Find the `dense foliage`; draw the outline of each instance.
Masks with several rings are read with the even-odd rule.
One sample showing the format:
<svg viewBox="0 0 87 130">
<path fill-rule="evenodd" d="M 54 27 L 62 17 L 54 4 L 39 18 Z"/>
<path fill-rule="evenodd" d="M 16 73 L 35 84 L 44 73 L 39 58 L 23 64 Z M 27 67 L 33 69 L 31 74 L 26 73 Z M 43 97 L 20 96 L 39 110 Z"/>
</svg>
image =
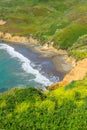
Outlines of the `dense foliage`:
<svg viewBox="0 0 87 130">
<path fill-rule="evenodd" d="M 11 130 L 61 130 L 86 130 L 87 128 L 87 77 L 81 81 L 76 81 L 78 82 L 73 81 L 71 84 L 64 87 L 61 87 L 53 91 L 49 92 L 41 92 L 41 91 L 34 88 L 17 89 L 11 90 L 0 95 L 0 129 Z"/>
</svg>

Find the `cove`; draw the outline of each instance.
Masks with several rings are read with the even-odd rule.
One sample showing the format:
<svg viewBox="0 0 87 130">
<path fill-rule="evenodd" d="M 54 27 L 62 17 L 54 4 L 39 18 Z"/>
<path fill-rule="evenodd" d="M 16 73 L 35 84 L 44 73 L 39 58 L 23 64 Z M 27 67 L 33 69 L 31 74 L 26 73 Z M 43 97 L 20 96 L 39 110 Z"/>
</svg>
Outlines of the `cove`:
<svg viewBox="0 0 87 130">
<path fill-rule="evenodd" d="M 41 58 L 40 59 L 39 54 L 34 53 L 28 48 L 23 47 L 25 46 L 17 45 L 9 45 L 2 43 L 0 43 L 0 92 L 3 92 L 12 88 L 17 87 L 34 87 L 39 88 L 45 90 L 45 87 L 50 85 L 61 80 L 63 77 L 63 73 L 56 71 L 55 67 L 52 62 L 51 59 L 47 58 Z"/>
</svg>

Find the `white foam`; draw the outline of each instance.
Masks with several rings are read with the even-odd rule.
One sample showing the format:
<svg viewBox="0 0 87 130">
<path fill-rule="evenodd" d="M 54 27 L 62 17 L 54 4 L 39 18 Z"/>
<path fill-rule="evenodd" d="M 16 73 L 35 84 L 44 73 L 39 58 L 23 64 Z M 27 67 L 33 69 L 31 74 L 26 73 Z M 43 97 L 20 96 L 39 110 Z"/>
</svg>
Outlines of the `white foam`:
<svg viewBox="0 0 87 130">
<path fill-rule="evenodd" d="M 0 49 L 5 50 L 11 57 L 16 58 L 20 61 L 22 65 L 21 66 L 23 70 L 27 73 L 33 74 L 36 78 L 34 80 L 38 83 L 43 84 L 41 85 L 47 86 L 51 85 L 53 82 L 52 82 L 47 78 L 43 75 L 37 70 L 33 68 L 32 68 L 30 60 L 24 56 L 20 53 L 18 52 L 12 47 L 8 45 L 2 43 L 1 45 L 0 43 Z"/>
</svg>

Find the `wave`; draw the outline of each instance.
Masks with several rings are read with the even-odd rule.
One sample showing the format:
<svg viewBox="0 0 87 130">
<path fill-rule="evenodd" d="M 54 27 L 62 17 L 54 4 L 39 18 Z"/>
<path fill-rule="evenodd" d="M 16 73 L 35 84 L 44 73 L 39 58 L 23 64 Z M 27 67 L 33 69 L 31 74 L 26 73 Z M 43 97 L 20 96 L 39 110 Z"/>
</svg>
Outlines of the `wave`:
<svg viewBox="0 0 87 130">
<path fill-rule="evenodd" d="M 6 44 L 0 43 L 0 48 L 1 50 L 5 50 L 12 58 L 16 58 L 21 62 L 21 66 L 23 70 L 27 73 L 32 74 L 35 76 L 35 79 L 34 79 L 36 82 L 45 86 L 48 86 L 52 84 L 54 82 L 51 81 L 43 75 L 37 70 L 32 67 L 31 65 L 31 61 L 20 53 L 18 52 L 12 47 Z"/>
</svg>

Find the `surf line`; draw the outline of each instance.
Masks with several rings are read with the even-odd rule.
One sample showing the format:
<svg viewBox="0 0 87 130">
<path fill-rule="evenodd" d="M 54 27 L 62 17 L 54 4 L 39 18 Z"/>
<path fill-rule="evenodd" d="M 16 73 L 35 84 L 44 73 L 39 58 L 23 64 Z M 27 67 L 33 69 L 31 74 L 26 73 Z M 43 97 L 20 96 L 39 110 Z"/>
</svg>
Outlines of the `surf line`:
<svg viewBox="0 0 87 130">
<path fill-rule="evenodd" d="M 21 62 L 21 66 L 23 70 L 27 73 L 32 74 L 35 76 L 35 79 L 34 79 L 36 82 L 41 84 L 45 86 L 48 86 L 54 83 L 51 81 L 43 75 L 37 70 L 32 67 L 31 65 L 31 61 L 20 53 L 18 52 L 12 47 L 6 44 L 0 43 L 0 50 L 5 50 L 12 58 L 16 58 Z"/>
</svg>

